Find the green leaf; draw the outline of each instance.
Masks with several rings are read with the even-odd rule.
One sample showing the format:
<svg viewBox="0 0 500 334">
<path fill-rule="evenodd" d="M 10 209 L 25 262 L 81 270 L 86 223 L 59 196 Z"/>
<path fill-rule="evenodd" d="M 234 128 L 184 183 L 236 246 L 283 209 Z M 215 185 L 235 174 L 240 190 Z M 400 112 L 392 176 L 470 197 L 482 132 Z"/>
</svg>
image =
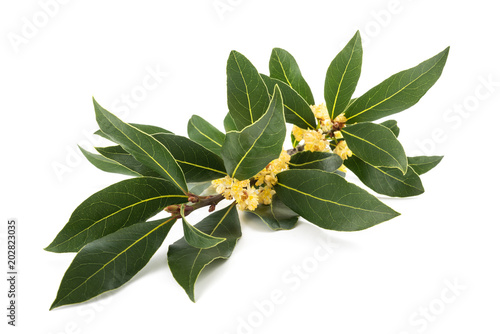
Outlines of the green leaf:
<svg viewBox="0 0 500 334">
<path fill-rule="evenodd" d="M 338 115 L 343 112 L 349 103 L 357 85 L 361 73 L 362 57 L 363 53 L 360 33 L 358 30 L 354 36 L 337 56 L 332 61 L 327 71 L 325 82 L 324 95 L 328 111 L 331 119 L 333 119 Z"/>
<path fill-rule="evenodd" d="M 345 115 L 349 123 L 372 121 L 404 110 L 416 104 L 420 99 L 434 84 L 440 76 L 446 62 L 449 51 L 449 46 L 444 51 L 412 68 L 400 72 L 390 77 L 361 96 L 346 109 Z"/>
<path fill-rule="evenodd" d="M 272 91 L 277 84 L 282 94 L 286 122 L 291 123 L 303 129 L 316 129 L 316 119 L 308 103 L 292 88 L 283 82 L 279 80 L 271 78 L 261 73 L 261 75 L 268 89 L 269 94 L 272 98 Z"/>
<path fill-rule="evenodd" d="M 129 123 L 129 124 L 146 133 L 151 135 L 159 133 L 172 133 L 172 132 L 157 126 L 140 124 L 134 123 Z M 113 140 L 100 130 L 97 130 L 94 134 L 98 135 L 109 140 L 113 141 Z"/>
<path fill-rule="evenodd" d="M 402 145 L 397 139 L 393 132 L 384 126 L 377 124 L 365 122 L 367 123 L 359 123 L 342 128 L 343 135 L 347 142 L 348 146 L 356 156 L 370 164 L 379 167 L 391 167 L 398 168 L 405 174 L 407 170 L 407 158 Z"/>
<path fill-rule="evenodd" d="M 187 193 L 187 187 L 185 178 L 181 169 L 170 152 L 159 142 L 152 136 L 122 121 L 117 117 L 103 108 L 94 100 L 94 103 L 97 121 L 102 131 L 131 154 L 140 162 L 157 172 L 164 178 L 174 183 L 180 189 Z"/>
<path fill-rule="evenodd" d="M 288 170 L 278 174 L 278 182 L 275 188 L 277 194 L 284 204 L 309 221 L 323 228 L 341 231 L 355 231 L 365 229 L 400 215 L 366 191 L 348 182 L 338 174 L 315 170 Z"/>
<path fill-rule="evenodd" d="M 266 113 L 256 122 L 242 130 L 238 132 L 230 132 L 226 134 L 226 139 L 223 145 L 221 153 L 228 174 L 233 178 L 240 180 L 245 180 L 255 175 L 263 169 L 271 161 L 279 157 L 283 147 L 283 143 L 286 135 L 286 131 L 281 93 L 278 87 L 275 87 L 273 98 Z"/>
<path fill-rule="evenodd" d="M 225 138 L 225 134 L 220 131 L 208 122 L 201 117 L 194 114 L 188 122 L 188 135 L 190 139 L 216 154 L 219 155 Z"/>
<path fill-rule="evenodd" d="M 239 130 L 255 122 L 265 113 L 269 103 L 269 98 L 266 86 L 264 83 L 257 70 L 245 56 L 235 51 L 231 51 L 227 64 L 227 95 L 229 112 L 232 117 L 237 128 Z"/>
<path fill-rule="evenodd" d="M 233 119 L 230 114 L 231 113 L 227 113 L 224 119 L 224 128 L 226 132 L 235 131 L 237 131 L 238 130 L 235 124 Z"/>
<path fill-rule="evenodd" d="M 407 173 L 403 174 L 399 169 L 394 168 L 376 167 L 369 164 L 354 156 L 352 156 L 343 163 L 367 186 L 378 193 L 394 197 L 407 197 L 419 195 L 425 191 L 419 177 L 411 167 L 409 167 Z"/>
<path fill-rule="evenodd" d="M 152 136 L 163 145 L 164 145 L 181 168 L 187 182 L 202 182 L 224 177 L 226 174 L 223 161 L 219 156 L 193 141 L 185 137 L 170 134 L 160 133 Z M 150 176 L 161 177 L 158 173 L 138 162 L 134 157 L 119 146 L 111 146 L 113 147 L 95 148 L 102 154 L 145 176 Z"/>
<path fill-rule="evenodd" d="M 444 156 L 417 156 L 415 157 L 408 157 L 408 161 L 409 165 L 413 168 L 415 172 L 419 175 L 425 174 L 439 164 L 443 157 Z"/>
<path fill-rule="evenodd" d="M 145 221 L 156 214 L 169 205 L 187 202 L 187 196 L 176 187 L 164 179 L 148 177 L 139 177 L 118 182 L 96 193 L 88 198 L 77 207 L 66 224 L 46 250 L 53 252 L 75 252 L 79 250 L 86 244 L 128 226 Z"/>
<path fill-rule="evenodd" d="M 343 163 L 342 158 L 336 154 L 325 152 L 321 152 L 303 151 L 292 155 L 290 159 L 289 165 L 290 169 L 318 169 L 323 170 L 329 172 L 335 172 Z"/>
<path fill-rule="evenodd" d="M 290 53 L 283 49 L 279 48 L 273 48 L 269 63 L 270 77 L 284 82 L 300 94 L 309 105 L 315 105 L 313 95 L 309 86 L 303 77 L 295 58 Z"/>
<path fill-rule="evenodd" d="M 249 214 L 257 216 L 260 220 L 266 224 L 273 230 L 288 230 L 293 229 L 296 225 L 298 221 L 299 215 L 297 214 L 289 208 L 275 195 L 272 200 L 271 205 L 265 205 L 261 204 L 253 211 L 245 211 Z"/>
<path fill-rule="evenodd" d="M 168 262 L 172 273 L 177 282 L 181 285 L 193 302 L 195 301 L 194 290 L 196 282 L 202 270 L 216 259 L 225 259 L 229 258 L 238 240 L 241 236 L 241 229 L 235 203 L 225 208 L 215 212 L 203 219 L 200 223 L 196 224 L 196 228 L 209 235 L 226 239 L 225 241 L 209 249 L 202 249 L 196 248 L 188 244 L 184 237 L 170 245 L 168 252 Z"/>
<path fill-rule="evenodd" d="M 187 182 L 201 182 L 221 178 L 226 176 L 226 174 L 223 160 L 216 154 L 197 143 L 185 137 L 179 136 L 172 134 L 158 134 L 153 137 L 164 145 L 174 158 L 183 171 L 185 178 Z"/>
<path fill-rule="evenodd" d="M 126 151 L 120 146 L 98 147 L 95 148 L 99 153 L 105 157 L 114 161 L 119 164 L 124 166 L 129 169 L 134 171 L 143 176 L 160 177 L 160 174 L 151 169 L 135 159 L 131 154 Z"/>
<path fill-rule="evenodd" d="M 116 173 L 132 176 L 141 176 L 141 174 L 113 160 L 98 154 L 91 153 L 79 146 L 80 149 L 83 154 L 93 165 L 102 170 L 107 172 Z"/>
<path fill-rule="evenodd" d="M 396 137 L 398 137 L 400 132 L 400 130 L 397 124 L 397 121 L 395 120 L 388 120 L 381 123 L 379 124 L 386 127 L 391 130 Z"/>
<path fill-rule="evenodd" d="M 165 219 L 138 224 L 125 228 L 90 243 L 80 250 L 64 275 L 55 300 L 50 309 L 65 305 L 79 303 L 90 299 L 110 290 L 116 289 L 126 283 L 146 265 L 161 245 L 176 219 Z"/>
<path fill-rule="evenodd" d="M 188 244 L 195 248 L 206 249 L 213 247 L 217 245 L 226 240 L 226 238 L 221 238 L 212 236 L 201 231 L 187 222 L 185 218 L 185 212 L 184 214 L 185 208 L 183 204 L 180 211 L 182 219 L 183 224 L 184 238 Z"/>
</svg>

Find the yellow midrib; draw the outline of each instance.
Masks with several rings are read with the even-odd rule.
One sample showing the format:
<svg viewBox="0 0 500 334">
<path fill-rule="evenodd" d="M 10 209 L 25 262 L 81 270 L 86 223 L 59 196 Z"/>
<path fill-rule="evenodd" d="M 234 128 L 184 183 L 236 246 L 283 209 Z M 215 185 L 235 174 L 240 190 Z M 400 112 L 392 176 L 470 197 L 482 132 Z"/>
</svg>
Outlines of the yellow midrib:
<svg viewBox="0 0 500 334">
<path fill-rule="evenodd" d="M 342 132 L 346 133 L 351 136 L 368 144 L 382 151 L 392 158 L 400 167 L 401 171 L 403 167 L 397 159 L 387 151 L 379 147 L 373 143 L 353 134 L 349 132 L 344 129 L 342 129 Z"/>
<path fill-rule="evenodd" d="M 219 221 L 212 231 L 209 235 L 212 236 L 213 234 L 224 220 L 227 216 L 234 206 L 236 202 L 233 202 L 230 206 L 230 207 L 227 211 Z M 189 284 L 191 284 L 192 270 L 193 272 L 194 266 L 199 256 L 203 250 L 204 249 L 200 249 L 197 254 L 194 260 L 190 270 L 189 279 Z"/>
<path fill-rule="evenodd" d="M 277 184 L 292 191 L 294 191 L 308 197 L 321 201 L 348 208 L 352 209 L 357 210 L 374 213 L 383 214 L 388 214 L 390 213 L 366 209 L 343 204 L 330 200 L 318 197 L 308 193 L 303 192 L 295 188 L 290 187 L 278 182 Z"/>
<path fill-rule="evenodd" d="M 197 127 L 196 126 L 192 121 L 191 123 L 196 130 L 202 135 L 220 147 L 222 147 L 222 145 L 216 141 L 214 140 L 204 133 Z"/>
<path fill-rule="evenodd" d="M 282 70 L 284 76 L 289 86 L 293 88 L 292 84 L 288 78 L 288 77 L 285 70 L 282 62 L 280 58 L 278 53 L 275 50 L 275 52 L 278 62 L 279 63 Z"/>
<path fill-rule="evenodd" d="M 353 56 L 356 45 L 358 41 L 358 38 L 356 38 L 355 42 L 350 55 L 348 62 L 342 75 L 338 86 L 337 91 L 332 109 L 331 116 L 332 120 L 335 113 L 335 111 L 336 105 L 344 77 L 348 69 Z"/>
<path fill-rule="evenodd" d="M 347 118 L 347 120 L 349 120 L 370 110 L 390 99 L 401 92 L 402 91 L 419 79 L 424 75 L 426 74 L 435 67 L 436 67 L 442 58 L 442 56 L 439 60 L 426 71 L 421 74 L 416 78 L 409 83 L 393 94 L 368 108 L 367 108 L 356 114 Z"/>
<path fill-rule="evenodd" d="M 254 141 L 251 146 L 245 153 L 236 166 L 233 172 L 231 177 L 234 178 L 236 173 L 240 166 L 243 161 L 249 153 L 252 150 L 256 143 L 260 138 L 263 134 L 265 129 L 266 129 L 270 122 L 273 116 L 272 114 L 264 128 L 258 136 Z M 272 110 L 268 110 L 269 113 Z"/>
<path fill-rule="evenodd" d="M 250 120 L 252 124 L 254 122 L 253 117 L 252 108 L 247 84 L 244 76 L 242 71 L 235 54 L 233 54 L 233 56 L 234 58 L 242 79 L 245 86 L 246 95 L 247 99 L 249 113 L 250 115 Z"/>
<path fill-rule="evenodd" d="M 153 197 L 131 204 L 116 211 L 112 213 L 107 216 L 100 219 L 96 221 L 92 224 L 86 228 L 74 235 L 62 242 L 50 248 L 56 247 L 60 247 L 59 246 L 68 242 L 82 233 L 88 230 L 94 226 L 95 225 L 125 210 L 140 204 L 154 200 L 163 198 L 180 197 L 187 197 L 184 195 L 163 195 L 161 196 Z"/>
<path fill-rule="evenodd" d="M 169 222 L 174 218 L 171 218 L 166 221 L 160 224 L 156 227 L 134 242 L 122 251 L 119 253 L 106 263 L 94 273 L 91 275 L 80 284 L 65 295 L 65 297 L 60 299 L 60 301 L 64 300 L 66 298 L 83 285 L 89 280 L 102 270 L 108 265 L 112 262 L 114 261 L 120 256 L 127 251 L 132 247 L 155 231 Z"/>
</svg>

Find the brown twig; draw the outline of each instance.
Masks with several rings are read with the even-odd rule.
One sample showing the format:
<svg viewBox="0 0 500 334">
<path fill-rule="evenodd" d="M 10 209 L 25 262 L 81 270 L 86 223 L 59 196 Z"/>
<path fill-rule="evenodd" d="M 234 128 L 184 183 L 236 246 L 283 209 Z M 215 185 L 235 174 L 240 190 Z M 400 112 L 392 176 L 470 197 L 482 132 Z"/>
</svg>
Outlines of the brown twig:
<svg viewBox="0 0 500 334">
<path fill-rule="evenodd" d="M 203 207 L 209 206 L 209 213 L 215 210 L 217 204 L 224 199 L 223 194 L 214 195 L 210 196 L 200 196 L 189 193 L 188 196 L 189 202 L 194 203 L 191 205 L 185 205 L 184 210 L 184 216 L 188 215 L 192 212 Z M 182 204 L 175 205 L 166 206 L 165 211 L 166 211 L 171 213 L 173 218 L 181 218 L 180 210 Z"/>
</svg>

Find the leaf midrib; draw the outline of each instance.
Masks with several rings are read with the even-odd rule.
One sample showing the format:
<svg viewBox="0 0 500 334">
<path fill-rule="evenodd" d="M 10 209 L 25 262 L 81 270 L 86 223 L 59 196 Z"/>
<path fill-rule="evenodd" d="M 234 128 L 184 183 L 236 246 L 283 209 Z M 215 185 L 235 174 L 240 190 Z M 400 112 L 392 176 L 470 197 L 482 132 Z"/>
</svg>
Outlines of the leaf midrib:
<svg viewBox="0 0 500 334">
<path fill-rule="evenodd" d="M 290 187 L 281 183 L 280 184 L 279 180 L 277 184 L 283 187 L 292 191 L 294 191 L 307 197 L 310 197 L 314 199 L 347 208 L 357 210 L 374 213 L 387 215 L 391 215 L 390 213 L 373 210 L 366 209 L 352 206 L 351 205 L 343 204 L 330 200 L 318 197 L 308 193 L 303 192 L 295 188 Z"/>
<path fill-rule="evenodd" d="M 191 122 L 192 126 L 202 135 L 212 142 L 220 147 L 222 147 L 222 144 L 221 144 L 213 139 L 211 138 L 200 130 L 194 123 L 195 122 Z"/>
<path fill-rule="evenodd" d="M 416 81 L 426 74 L 435 67 L 436 67 L 444 56 L 444 55 L 438 60 L 426 71 L 421 74 L 416 78 L 396 92 L 390 96 L 375 104 L 368 108 L 367 108 L 356 114 L 347 118 L 347 120 L 349 120 L 362 114 L 374 108 L 390 99 L 391 99 Z"/>
<path fill-rule="evenodd" d="M 254 141 L 251 146 L 245 153 L 236 166 L 233 172 L 231 177 L 234 178 L 236 173 L 239 168 L 241 164 L 245 159 L 246 157 L 253 148 L 258 140 L 259 140 L 265 131 L 266 127 L 267 128 L 273 117 L 273 115 L 272 114 L 269 118 L 269 119 L 258 136 Z M 268 111 L 269 112 L 271 112 L 270 107 Z M 272 112 L 274 113 L 275 111 L 273 110 Z M 257 123 L 252 123 L 255 124 Z M 240 134 L 242 133 L 241 131 Z"/>
<path fill-rule="evenodd" d="M 60 299 L 58 304 L 56 306 L 60 304 L 60 302 L 67 298 L 74 292 L 87 282 L 89 280 L 102 270 L 108 265 L 112 262 L 113 262 L 120 256 L 138 243 L 145 238 L 155 231 L 169 222 L 175 218 L 170 218 L 153 229 L 135 241 L 130 245 L 111 259 L 111 260 L 106 263 L 94 273 L 91 275 L 86 279 L 79 285 L 73 289 L 62 298 Z"/>
<path fill-rule="evenodd" d="M 382 151 L 392 158 L 400 167 L 398 168 L 401 169 L 403 172 L 403 167 L 399 161 L 391 154 L 387 151 L 378 146 L 371 142 L 365 139 L 355 135 L 349 132 L 344 129 L 342 129 L 343 132 L 355 138 L 367 143 L 367 144 L 371 145 L 376 148 Z M 390 167 L 388 166 L 383 166 L 386 167 Z"/>
<path fill-rule="evenodd" d="M 335 114 L 335 110 L 337 101 L 340 91 L 341 86 L 346 73 L 347 73 L 347 69 L 348 69 L 354 53 L 359 37 L 357 36 L 354 43 L 349 59 L 340 80 L 335 98 L 330 117 L 333 119 L 333 117 Z"/>
<path fill-rule="evenodd" d="M 179 184 L 162 165 L 143 148 L 133 140 L 125 133 L 119 128 L 103 113 L 101 113 L 108 121 L 113 127 L 121 133 L 137 147 L 160 167 L 171 180 L 175 183 L 177 187 L 183 191 L 185 193 L 187 193 L 186 189 L 185 189 L 179 185 Z M 158 144 L 164 146 L 157 139 L 150 135 L 137 128 L 134 127 L 129 124 L 125 123 L 122 123 L 125 125 L 147 136 L 158 143 Z M 166 148 L 164 149 L 170 154 Z M 172 155 L 172 158 L 175 162 L 175 157 L 174 159 Z"/>
<path fill-rule="evenodd" d="M 199 249 L 199 250 L 194 260 L 190 270 L 189 279 L 189 287 L 194 289 L 194 286 L 199 275 L 204 268 L 215 259 L 204 265 L 201 271 L 199 272 L 194 281 L 191 285 L 192 279 L 192 273 L 196 263 L 200 255 L 204 249 Z M 233 202 L 230 206 L 229 208 L 217 224 L 209 235 L 211 236 L 213 235 L 220 225 L 225 219 L 229 213 L 233 208 L 237 202 Z M 193 299 L 194 297 L 194 292 L 193 294 Z M 227 241 L 227 237 L 226 240 L 224 241 Z"/>
<path fill-rule="evenodd" d="M 184 195 L 164 195 L 160 196 L 152 197 L 150 198 L 141 200 L 141 201 L 131 204 L 116 211 L 112 213 L 107 216 L 100 219 L 96 221 L 92 224 L 86 228 L 62 242 L 49 248 L 54 248 L 64 244 L 68 242 L 76 237 L 82 233 L 88 230 L 94 226 L 102 221 L 107 219 L 125 210 L 140 204 L 148 202 L 154 200 L 163 198 L 180 197 L 178 198 L 186 197 L 188 197 Z"/>
<path fill-rule="evenodd" d="M 245 86 L 246 95 L 248 104 L 248 108 L 250 116 L 250 119 L 251 123 L 254 123 L 253 116 L 252 108 L 251 103 L 250 96 L 248 91 L 248 87 L 244 76 L 238 61 L 235 53 L 233 53 L 233 55 L 235 62 L 237 66 L 242 79 Z"/>
</svg>

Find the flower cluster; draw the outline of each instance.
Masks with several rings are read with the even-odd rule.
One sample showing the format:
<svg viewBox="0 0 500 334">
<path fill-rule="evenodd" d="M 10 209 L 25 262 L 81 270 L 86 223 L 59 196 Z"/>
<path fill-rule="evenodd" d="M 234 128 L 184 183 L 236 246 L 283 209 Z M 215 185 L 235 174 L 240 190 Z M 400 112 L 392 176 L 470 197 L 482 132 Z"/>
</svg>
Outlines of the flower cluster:
<svg viewBox="0 0 500 334">
<path fill-rule="evenodd" d="M 237 203 L 238 209 L 252 211 L 256 209 L 259 204 L 271 204 L 272 198 L 275 193 L 273 187 L 277 182 L 277 174 L 282 171 L 287 170 L 290 157 L 286 151 L 282 151 L 279 158 L 274 160 L 255 176 L 251 179 L 241 181 L 227 176 L 221 179 L 213 180 L 212 183 L 216 188 L 217 193 L 223 194 L 226 199 L 230 200 L 234 199 Z"/>
<path fill-rule="evenodd" d="M 318 105 L 314 105 L 310 106 L 315 116 L 319 123 L 319 127 L 322 131 L 323 133 L 327 133 L 332 129 L 332 125 L 333 125 L 332 121 L 330 118 L 326 105 L 322 103 Z"/>
<path fill-rule="evenodd" d="M 343 160 L 346 160 L 347 158 L 352 156 L 352 151 L 349 149 L 345 140 L 340 140 L 342 141 L 339 141 L 334 150 L 334 154 L 335 153 L 340 156 Z"/>
<path fill-rule="evenodd" d="M 318 120 L 319 124 L 319 129 L 310 130 L 306 130 L 298 127 L 294 125 L 292 129 L 292 133 L 295 138 L 296 142 L 304 141 L 304 149 L 310 151 L 331 152 L 330 146 L 325 134 L 329 132 L 332 128 L 332 122 L 330 118 L 325 104 L 318 105 L 312 105 L 311 109 L 315 116 Z"/>
<path fill-rule="evenodd" d="M 335 139 L 336 145 L 333 152 L 338 155 L 344 160 L 352 156 L 352 152 L 348 147 L 346 141 L 344 140 L 340 129 L 344 127 L 347 120 L 343 113 L 337 116 L 332 120 L 324 103 L 317 105 L 311 105 L 310 107 L 315 116 L 318 121 L 318 125 L 317 129 L 303 129 L 293 125 L 292 132 L 296 142 L 303 142 L 304 146 L 304 150 L 311 151 L 332 152 L 332 150 L 330 144 L 329 139 Z M 345 172 L 347 168 L 343 165 L 338 169 Z"/>
</svg>

